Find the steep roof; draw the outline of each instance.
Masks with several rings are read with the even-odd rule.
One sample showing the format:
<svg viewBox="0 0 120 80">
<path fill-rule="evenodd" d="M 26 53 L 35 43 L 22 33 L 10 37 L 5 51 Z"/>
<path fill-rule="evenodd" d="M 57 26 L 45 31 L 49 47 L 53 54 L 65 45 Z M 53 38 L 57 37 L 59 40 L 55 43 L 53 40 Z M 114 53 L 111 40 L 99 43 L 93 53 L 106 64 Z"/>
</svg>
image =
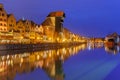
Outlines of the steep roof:
<svg viewBox="0 0 120 80">
<path fill-rule="evenodd" d="M 111 34 L 106 35 L 108 36 L 106 37 L 117 37 L 119 35 L 115 32 Z"/>
<path fill-rule="evenodd" d="M 54 12 L 52 12 L 46 17 L 65 17 L 65 13 L 62 11 L 58 11 Z"/>
<path fill-rule="evenodd" d="M 41 24 L 44 26 L 48 25 L 52 25 L 52 23 L 51 19 L 47 18 L 49 19 L 47 19 Z"/>
</svg>

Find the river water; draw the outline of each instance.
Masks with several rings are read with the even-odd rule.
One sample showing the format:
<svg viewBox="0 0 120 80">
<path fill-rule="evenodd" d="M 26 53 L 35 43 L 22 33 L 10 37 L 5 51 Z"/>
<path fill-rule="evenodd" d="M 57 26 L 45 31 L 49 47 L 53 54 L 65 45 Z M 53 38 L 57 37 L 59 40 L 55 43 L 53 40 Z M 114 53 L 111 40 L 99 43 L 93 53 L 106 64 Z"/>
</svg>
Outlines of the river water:
<svg viewBox="0 0 120 80">
<path fill-rule="evenodd" d="M 33 52 L 15 53 L 6 52 L 9 54 L 3 55 L 3 52 L 5 51 L 1 51 L 2 55 L 0 57 L 0 80 L 120 80 L 120 75 L 119 77 L 120 71 L 120 61 L 119 46 L 108 46 L 104 45 L 101 43 L 97 44 L 99 43 L 93 44 L 95 43 L 91 43 L 87 44 L 80 44 L 82 45 L 66 48 L 58 49 L 41 51 Z"/>
</svg>

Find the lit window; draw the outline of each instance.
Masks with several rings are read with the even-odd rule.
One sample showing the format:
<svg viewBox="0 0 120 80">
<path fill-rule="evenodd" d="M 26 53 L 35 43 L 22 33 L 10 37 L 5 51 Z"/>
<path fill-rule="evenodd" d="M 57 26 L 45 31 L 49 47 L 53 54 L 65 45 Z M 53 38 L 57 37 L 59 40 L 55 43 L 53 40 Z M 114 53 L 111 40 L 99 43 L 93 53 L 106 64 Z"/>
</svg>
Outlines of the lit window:
<svg viewBox="0 0 120 80">
<path fill-rule="evenodd" d="M 0 12 L 1 11 L 4 9 L 0 8 Z"/>
<path fill-rule="evenodd" d="M 2 18 L 0 18 L 0 21 L 2 21 Z"/>
<path fill-rule="evenodd" d="M 2 26 L 2 23 L 0 23 L 0 26 Z"/>
<path fill-rule="evenodd" d="M 10 21 L 13 22 L 13 20 Z"/>
<path fill-rule="evenodd" d="M 3 25 L 6 26 L 6 24 Z"/>
<path fill-rule="evenodd" d="M 9 24 L 10 28 L 12 25 L 13 24 Z"/>
<path fill-rule="evenodd" d="M 6 19 L 3 20 L 6 21 Z"/>
<path fill-rule="evenodd" d="M 4 16 L 4 13 L 2 13 L 2 16 Z"/>
</svg>

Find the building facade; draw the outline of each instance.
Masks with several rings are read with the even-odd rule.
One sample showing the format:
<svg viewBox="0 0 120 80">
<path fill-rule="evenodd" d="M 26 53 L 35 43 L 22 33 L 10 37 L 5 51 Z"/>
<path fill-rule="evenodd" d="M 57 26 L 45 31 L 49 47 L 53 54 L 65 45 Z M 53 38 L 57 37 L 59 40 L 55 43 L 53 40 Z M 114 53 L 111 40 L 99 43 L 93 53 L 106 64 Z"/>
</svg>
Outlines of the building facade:
<svg viewBox="0 0 120 80">
<path fill-rule="evenodd" d="M 52 12 L 47 16 L 46 20 L 42 23 L 43 29 L 43 33 L 46 37 L 47 36 L 48 41 L 50 39 L 55 42 L 61 42 L 64 37 L 63 30 L 63 21 L 65 17 L 65 13 L 61 11 L 55 11 L 57 12 Z"/>
<path fill-rule="evenodd" d="M 8 14 L 7 17 L 8 15 L 7 19 L 8 17 L 7 22 L 8 31 L 10 32 L 14 31 L 13 32 L 17 30 L 16 23 L 16 19 L 13 14 Z"/>
<path fill-rule="evenodd" d="M 0 32 L 8 32 L 7 25 L 7 14 L 5 10 L 4 9 L 3 5 L 1 3 L 0 6 Z"/>
<path fill-rule="evenodd" d="M 17 31 L 21 33 L 19 34 L 24 34 L 25 30 L 25 27 L 22 19 L 18 20 L 20 21 L 17 21 L 16 25 L 17 27 Z"/>
</svg>

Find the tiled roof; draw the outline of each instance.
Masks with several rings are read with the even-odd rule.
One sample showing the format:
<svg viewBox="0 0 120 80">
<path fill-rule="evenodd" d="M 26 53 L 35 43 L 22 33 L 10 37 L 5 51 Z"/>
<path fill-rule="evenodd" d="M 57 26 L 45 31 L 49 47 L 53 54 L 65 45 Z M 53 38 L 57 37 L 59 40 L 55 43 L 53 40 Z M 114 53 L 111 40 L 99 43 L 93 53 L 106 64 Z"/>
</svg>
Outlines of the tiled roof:
<svg viewBox="0 0 120 80">
<path fill-rule="evenodd" d="M 55 11 L 57 12 L 52 12 L 47 16 L 50 17 L 65 17 L 65 13 L 62 11 Z"/>
</svg>

